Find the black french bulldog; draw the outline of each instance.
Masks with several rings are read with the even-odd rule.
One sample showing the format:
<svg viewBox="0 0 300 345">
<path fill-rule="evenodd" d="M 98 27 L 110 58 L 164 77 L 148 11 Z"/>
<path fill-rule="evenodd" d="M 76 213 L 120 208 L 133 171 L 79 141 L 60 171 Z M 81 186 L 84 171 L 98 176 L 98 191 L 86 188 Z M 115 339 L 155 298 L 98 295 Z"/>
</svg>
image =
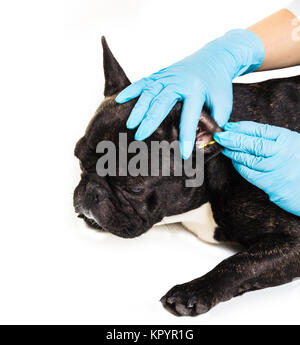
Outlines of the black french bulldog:
<svg viewBox="0 0 300 345">
<path fill-rule="evenodd" d="M 195 209 L 208 202 L 210 203 L 216 225 L 214 236 L 215 241 L 233 241 L 242 245 L 244 249 L 235 255 L 225 260 L 204 276 L 174 287 L 161 299 L 163 306 L 176 315 L 185 315 L 194 316 L 206 312 L 218 303 L 249 291 L 284 284 L 300 276 L 300 218 L 283 210 L 272 203 L 263 191 L 249 183 L 236 172 L 230 160 L 221 154 L 222 148 L 216 144 L 208 146 L 204 149 L 205 163 L 204 167 L 205 179 L 202 187 L 192 188 L 185 187 L 186 176 L 150 176 L 146 177 L 118 176 L 98 177 L 95 167 L 100 155 L 96 153 L 96 145 L 102 140 L 110 140 L 118 145 L 118 133 L 123 132 L 128 134 L 128 144 L 134 140 L 134 131 L 126 129 L 126 121 L 136 101 L 136 99 L 120 105 L 115 102 L 116 95 L 130 83 L 124 72 L 112 54 L 103 37 L 105 85 L 105 98 L 97 110 L 84 135 L 78 142 L 75 149 L 75 155 L 81 160 L 82 178 L 74 193 L 74 206 L 77 213 L 92 227 L 104 230 L 121 237 L 132 238 L 141 235 L 165 217 L 182 213 Z M 250 120 L 288 128 L 294 131 L 300 132 L 300 76 L 270 80 L 264 82 L 251 84 L 234 84 L 234 101 L 231 121 Z M 153 140 L 178 140 L 178 130 L 182 104 L 178 102 L 155 133 L 145 141 L 148 145 Z M 198 137 L 211 137 L 216 130 L 221 130 L 208 115 L 207 109 L 204 109 L 198 126 Z"/>
</svg>

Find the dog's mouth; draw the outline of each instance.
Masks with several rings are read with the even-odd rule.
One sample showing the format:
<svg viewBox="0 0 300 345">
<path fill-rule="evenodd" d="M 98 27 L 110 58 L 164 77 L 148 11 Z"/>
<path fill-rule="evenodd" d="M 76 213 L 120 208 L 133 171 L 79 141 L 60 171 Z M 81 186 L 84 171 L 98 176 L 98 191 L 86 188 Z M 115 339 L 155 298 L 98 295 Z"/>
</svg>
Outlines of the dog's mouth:
<svg viewBox="0 0 300 345">
<path fill-rule="evenodd" d="M 82 218 L 87 224 L 89 226 L 94 229 L 105 232 L 107 231 L 101 226 L 93 219 L 87 217 L 83 214 L 79 214 L 78 217 L 78 218 Z"/>
</svg>

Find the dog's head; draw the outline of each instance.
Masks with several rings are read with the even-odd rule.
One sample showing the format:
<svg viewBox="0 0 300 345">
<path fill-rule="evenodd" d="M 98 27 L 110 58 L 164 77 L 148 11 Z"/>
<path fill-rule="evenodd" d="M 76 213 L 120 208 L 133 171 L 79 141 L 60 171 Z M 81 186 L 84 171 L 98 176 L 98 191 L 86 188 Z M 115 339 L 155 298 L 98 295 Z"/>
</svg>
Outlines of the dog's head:
<svg viewBox="0 0 300 345">
<path fill-rule="evenodd" d="M 74 193 L 74 206 L 76 211 L 87 223 L 96 228 L 110 232 L 121 237 L 131 238 L 140 235 L 149 229 L 156 223 L 160 222 L 164 217 L 182 213 L 198 207 L 206 201 L 205 184 L 196 188 L 186 187 L 187 176 L 174 176 L 174 151 L 171 155 L 171 165 L 170 176 L 163 176 L 160 163 L 159 173 L 152 176 L 133 175 L 121 173 L 120 160 L 116 158 L 116 163 L 113 163 L 116 173 L 100 176 L 97 170 L 98 161 L 108 152 L 99 152 L 97 148 L 99 143 L 110 142 L 114 144 L 115 150 L 115 157 L 128 162 L 132 159 L 134 153 L 128 153 L 128 147 L 134 140 L 134 131 L 126 129 L 126 122 L 137 99 L 121 104 L 116 103 L 115 98 L 119 92 L 131 83 L 111 52 L 104 38 L 102 38 L 105 81 L 104 99 L 89 124 L 84 135 L 78 142 L 75 149 L 75 155 L 80 161 L 82 171 L 81 180 Z M 170 143 L 178 140 L 178 131 L 182 104 L 179 102 L 151 137 L 144 141 L 148 148 L 153 141 L 166 141 Z M 213 132 L 220 130 L 204 110 L 199 123 L 197 135 L 198 144 L 204 144 L 212 140 Z M 216 144 L 205 147 L 205 158 L 210 157 L 221 151 L 220 147 Z M 145 161 L 150 173 L 152 161 L 149 154 Z M 126 133 L 126 142 L 120 142 L 120 133 Z M 158 160 L 161 164 L 165 157 L 160 149 Z M 108 160 L 107 165 L 111 164 Z"/>
</svg>

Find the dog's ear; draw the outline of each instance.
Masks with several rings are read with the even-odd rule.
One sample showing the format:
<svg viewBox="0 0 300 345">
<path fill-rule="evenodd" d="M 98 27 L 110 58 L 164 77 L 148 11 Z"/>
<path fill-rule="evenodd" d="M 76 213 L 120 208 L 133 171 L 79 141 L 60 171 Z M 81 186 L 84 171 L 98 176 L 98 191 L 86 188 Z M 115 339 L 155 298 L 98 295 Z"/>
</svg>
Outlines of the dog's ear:
<svg viewBox="0 0 300 345">
<path fill-rule="evenodd" d="M 107 44 L 106 40 L 104 36 L 102 36 L 103 58 L 103 63 L 105 79 L 105 83 L 104 96 L 110 96 L 120 91 L 126 87 L 131 84 L 125 73 L 113 55 Z"/>
<path fill-rule="evenodd" d="M 219 144 L 215 142 L 213 137 L 214 133 L 223 131 L 208 113 L 207 109 L 204 108 L 201 115 L 198 125 L 196 135 L 196 149 L 203 149 L 205 154 L 207 158 L 206 160 L 212 157 L 221 152 L 222 152 L 223 148 Z"/>
</svg>

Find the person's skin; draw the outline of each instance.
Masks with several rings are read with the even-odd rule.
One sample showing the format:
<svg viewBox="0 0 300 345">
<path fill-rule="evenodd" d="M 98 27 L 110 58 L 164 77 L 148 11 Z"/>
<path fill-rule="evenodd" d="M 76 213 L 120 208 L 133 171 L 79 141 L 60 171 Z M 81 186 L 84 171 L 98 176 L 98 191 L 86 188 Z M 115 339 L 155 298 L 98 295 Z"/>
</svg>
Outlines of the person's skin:
<svg viewBox="0 0 300 345">
<path fill-rule="evenodd" d="M 262 20 L 250 27 L 248 29 L 257 35 L 263 42 L 265 53 L 264 61 L 257 71 L 270 70 L 300 65 L 300 34 L 296 27 L 300 25 L 296 17 L 288 9 L 283 9 Z"/>
</svg>

